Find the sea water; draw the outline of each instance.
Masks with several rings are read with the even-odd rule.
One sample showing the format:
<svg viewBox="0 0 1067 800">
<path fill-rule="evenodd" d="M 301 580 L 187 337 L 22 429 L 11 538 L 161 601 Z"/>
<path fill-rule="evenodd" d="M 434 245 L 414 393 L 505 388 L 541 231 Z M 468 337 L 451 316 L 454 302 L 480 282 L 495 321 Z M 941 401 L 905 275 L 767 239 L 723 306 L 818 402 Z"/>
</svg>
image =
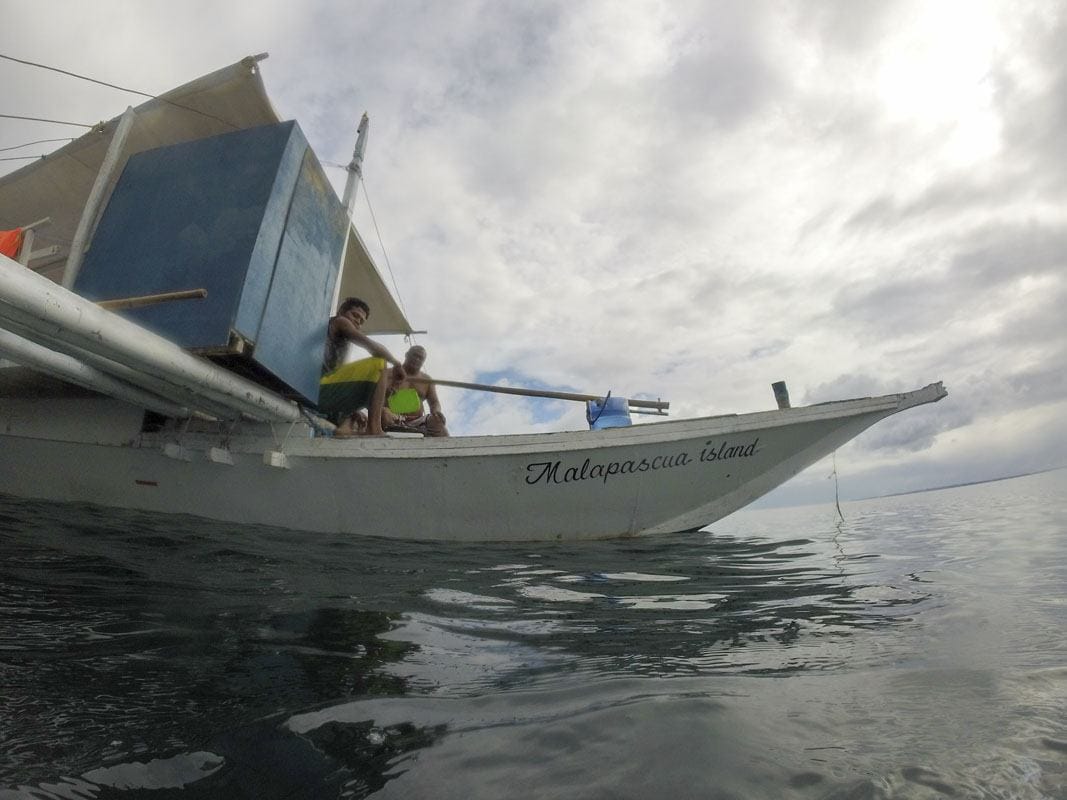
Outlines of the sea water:
<svg viewBox="0 0 1067 800">
<path fill-rule="evenodd" d="M 944 798 L 1067 798 L 1067 470 L 985 484 L 842 504 L 843 521 L 832 505 L 740 512 L 704 531 L 646 539 L 578 544 L 466 545 L 391 542 L 0 498 L 0 798 Z"/>
</svg>

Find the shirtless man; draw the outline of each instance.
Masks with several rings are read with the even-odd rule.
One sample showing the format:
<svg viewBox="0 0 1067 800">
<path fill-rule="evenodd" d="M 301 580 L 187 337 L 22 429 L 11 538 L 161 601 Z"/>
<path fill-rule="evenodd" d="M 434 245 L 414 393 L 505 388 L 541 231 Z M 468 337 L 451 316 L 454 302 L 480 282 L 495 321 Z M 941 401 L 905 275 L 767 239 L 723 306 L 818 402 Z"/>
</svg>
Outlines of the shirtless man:
<svg viewBox="0 0 1067 800">
<path fill-rule="evenodd" d="M 403 380 L 406 374 L 401 362 L 384 347 L 362 333 L 361 328 L 369 316 L 370 310 L 368 304 L 359 298 L 349 297 L 342 302 L 337 313 L 329 322 L 323 364 L 323 376 L 320 382 L 319 410 L 338 425 L 334 436 L 343 437 L 361 431 L 363 419 L 361 409 L 368 408 L 365 434 L 382 435 L 382 410 L 392 376 Z M 343 364 L 344 352 L 349 341 L 368 351 L 373 357 Z M 386 369 L 386 362 L 394 364 L 393 370 Z"/>
<path fill-rule="evenodd" d="M 436 437 L 445 437 L 449 435 L 434 384 L 429 382 L 430 378 L 421 370 L 426 358 L 426 349 L 419 345 L 414 345 L 408 349 L 403 363 L 399 371 L 394 367 L 390 385 L 390 405 L 400 405 L 392 402 L 401 390 L 413 391 L 417 394 L 419 406 L 417 410 L 405 412 L 397 412 L 388 407 L 382 410 L 382 422 L 384 427 L 397 427 L 422 433 L 427 436 Z M 428 403 L 429 413 L 425 413 L 422 403 Z"/>
</svg>

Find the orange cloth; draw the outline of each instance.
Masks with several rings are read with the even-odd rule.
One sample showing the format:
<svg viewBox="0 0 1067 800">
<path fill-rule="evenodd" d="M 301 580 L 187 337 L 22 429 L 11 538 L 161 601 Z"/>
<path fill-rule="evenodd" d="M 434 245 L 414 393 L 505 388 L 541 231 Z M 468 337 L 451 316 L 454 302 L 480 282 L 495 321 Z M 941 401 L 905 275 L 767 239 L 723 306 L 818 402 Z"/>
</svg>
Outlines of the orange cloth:
<svg viewBox="0 0 1067 800">
<path fill-rule="evenodd" d="M 22 228 L 5 231 L 0 231 L 0 253 L 13 259 L 17 257 L 22 241 Z"/>
</svg>

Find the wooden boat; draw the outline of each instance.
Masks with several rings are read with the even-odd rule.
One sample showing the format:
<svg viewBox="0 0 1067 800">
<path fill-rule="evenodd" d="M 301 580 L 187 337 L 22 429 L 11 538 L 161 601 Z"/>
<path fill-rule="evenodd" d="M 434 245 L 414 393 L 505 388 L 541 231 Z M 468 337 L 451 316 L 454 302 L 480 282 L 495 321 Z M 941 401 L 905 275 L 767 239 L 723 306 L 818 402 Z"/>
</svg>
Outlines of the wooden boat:
<svg viewBox="0 0 1067 800">
<path fill-rule="evenodd" d="M 281 123 L 270 107 L 253 57 L 128 111 L 38 163 L 0 179 L 0 227 L 29 227 L 39 238 L 17 261 L 0 255 L 0 380 L 0 491 L 19 497 L 81 502 L 299 529 L 399 538 L 453 540 L 570 540 L 645 535 L 699 528 L 743 507 L 891 414 L 946 396 L 940 383 L 906 393 L 770 411 L 581 431 L 530 435 L 335 439 L 314 412 L 325 320 L 339 295 L 358 295 L 371 301 L 376 333 L 409 333 L 412 328 L 387 290 L 371 257 L 294 123 Z M 196 180 L 198 163 L 232 171 L 227 178 Z M 154 291 L 201 298 L 156 304 Z M 349 174 L 358 177 L 360 145 Z M 248 165 L 272 164 L 266 173 Z"/>
</svg>

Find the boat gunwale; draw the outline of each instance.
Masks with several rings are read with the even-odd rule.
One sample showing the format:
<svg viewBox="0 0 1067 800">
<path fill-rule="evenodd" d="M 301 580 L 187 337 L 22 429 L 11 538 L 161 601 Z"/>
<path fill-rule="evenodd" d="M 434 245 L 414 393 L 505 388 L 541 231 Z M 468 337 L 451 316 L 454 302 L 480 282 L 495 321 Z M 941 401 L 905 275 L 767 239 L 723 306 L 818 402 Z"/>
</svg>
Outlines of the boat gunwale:
<svg viewBox="0 0 1067 800">
<path fill-rule="evenodd" d="M 452 458 L 590 451 L 634 446 L 665 445 L 702 437 L 719 437 L 773 429 L 799 424 L 881 413 L 887 415 L 920 404 L 939 401 L 947 394 L 938 382 L 906 393 L 828 402 L 793 408 L 675 420 L 599 430 L 564 431 L 526 434 L 502 434 L 435 438 L 357 437 L 338 439 L 329 437 L 299 438 L 279 436 L 285 425 L 259 426 L 257 433 L 236 433 L 229 437 L 228 447 L 235 453 L 261 453 L 267 450 L 283 451 L 289 457 L 325 459 L 391 459 Z M 205 431 L 189 432 L 178 438 L 174 432 L 161 431 L 139 436 L 134 446 L 145 448 L 161 447 L 178 439 L 187 448 L 197 450 L 220 446 L 220 434 Z"/>
</svg>

